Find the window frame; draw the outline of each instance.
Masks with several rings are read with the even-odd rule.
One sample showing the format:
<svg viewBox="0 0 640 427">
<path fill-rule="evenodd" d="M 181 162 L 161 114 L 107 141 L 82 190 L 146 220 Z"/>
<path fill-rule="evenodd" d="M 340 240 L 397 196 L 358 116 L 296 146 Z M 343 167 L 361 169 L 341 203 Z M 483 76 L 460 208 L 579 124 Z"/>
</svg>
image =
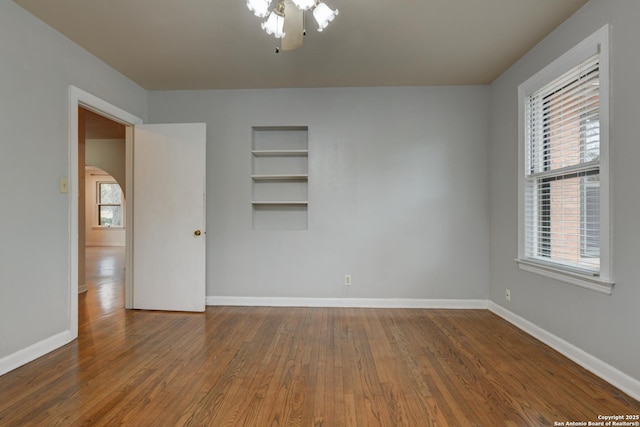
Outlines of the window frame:
<svg viewBox="0 0 640 427">
<path fill-rule="evenodd" d="M 609 138 L 610 134 L 609 121 L 610 84 L 609 65 L 609 40 L 610 26 L 607 24 L 588 37 L 527 80 L 518 87 L 519 155 L 518 198 L 518 256 L 516 260 L 520 269 L 535 273 L 574 285 L 611 295 L 614 284 L 612 269 L 611 203 L 610 202 L 611 188 L 609 160 Z M 530 96 L 590 57 L 599 53 L 599 73 L 600 77 L 599 92 L 600 159 L 599 164 L 600 190 L 599 206 L 600 210 L 600 267 L 598 273 L 593 275 L 552 261 L 547 262 L 543 260 L 528 257 L 526 251 L 526 229 L 525 206 L 527 194 L 526 163 L 526 104 Z"/>
<path fill-rule="evenodd" d="M 96 181 L 96 224 L 95 228 L 104 229 L 124 229 L 124 221 L 123 196 L 122 189 L 116 181 Z M 101 224 L 100 218 L 101 216 L 101 206 L 120 206 L 120 215 L 121 221 L 120 225 L 107 225 Z M 120 188 L 120 204 L 101 203 L 101 184 L 117 184 Z"/>
</svg>

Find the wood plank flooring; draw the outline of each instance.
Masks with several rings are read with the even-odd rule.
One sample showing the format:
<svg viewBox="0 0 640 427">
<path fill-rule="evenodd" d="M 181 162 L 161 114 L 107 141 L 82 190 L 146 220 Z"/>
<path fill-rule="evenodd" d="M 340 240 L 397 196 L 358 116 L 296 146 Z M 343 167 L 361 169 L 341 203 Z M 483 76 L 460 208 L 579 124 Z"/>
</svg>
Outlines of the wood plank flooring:
<svg viewBox="0 0 640 427">
<path fill-rule="evenodd" d="M 116 251 L 112 260 L 90 271 L 89 293 L 80 296 L 80 339 L 38 360 L 0 377 L 0 426 L 110 426 L 114 425 L 153 426 L 553 426 L 554 422 L 597 421 L 597 415 L 640 414 L 640 403 L 486 310 L 462 310 L 210 307 L 202 314 L 125 311 L 123 307 L 121 258 Z"/>
</svg>

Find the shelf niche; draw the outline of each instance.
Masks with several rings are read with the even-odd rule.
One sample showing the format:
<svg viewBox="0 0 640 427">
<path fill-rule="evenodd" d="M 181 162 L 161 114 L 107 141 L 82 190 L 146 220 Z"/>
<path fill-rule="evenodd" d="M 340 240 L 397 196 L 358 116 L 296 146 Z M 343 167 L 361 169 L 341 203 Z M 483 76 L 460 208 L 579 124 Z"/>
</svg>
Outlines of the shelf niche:
<svg viewBox="0 0 640 427">
<path fill-rule="evenodd" d="M 252 214 L 253 230 L 306 230 L 308 226 L 308 126 L 275 126 L 273 127 L 252 127 L 252 173 L 251 177 L 252 185 Z"/>
</svg>

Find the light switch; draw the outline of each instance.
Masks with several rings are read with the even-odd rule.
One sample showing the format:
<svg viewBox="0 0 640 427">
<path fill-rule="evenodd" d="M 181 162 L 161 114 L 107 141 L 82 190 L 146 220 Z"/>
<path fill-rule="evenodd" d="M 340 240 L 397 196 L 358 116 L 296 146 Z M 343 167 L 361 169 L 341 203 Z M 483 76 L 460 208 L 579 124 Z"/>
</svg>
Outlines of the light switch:
<svg viewBox="0 0 640 427">
<path fill-rule="evenodd" d="M 62 193 L 68 193 L 68 179 L 64 178 L 60 178 L 59 185 L 61 194 Z"/>
</svg>

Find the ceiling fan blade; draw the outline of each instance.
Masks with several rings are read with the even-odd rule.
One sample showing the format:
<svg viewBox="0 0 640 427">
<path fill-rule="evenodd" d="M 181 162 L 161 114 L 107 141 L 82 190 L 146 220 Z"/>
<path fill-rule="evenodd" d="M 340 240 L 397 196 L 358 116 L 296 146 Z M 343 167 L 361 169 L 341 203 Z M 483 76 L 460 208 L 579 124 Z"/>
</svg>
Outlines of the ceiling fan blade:
<svg viewBox="0 0 640 427">
<path fill-rule="evenodd" d="M 284 29 L 285 35 L 281 40 L 281 47 L 283 51 L 293 50 L 303 46 L 304 16 L 304 12 L 296 7 L 291 0 L 285 0 L 285 16 Z"/>
</svg>

